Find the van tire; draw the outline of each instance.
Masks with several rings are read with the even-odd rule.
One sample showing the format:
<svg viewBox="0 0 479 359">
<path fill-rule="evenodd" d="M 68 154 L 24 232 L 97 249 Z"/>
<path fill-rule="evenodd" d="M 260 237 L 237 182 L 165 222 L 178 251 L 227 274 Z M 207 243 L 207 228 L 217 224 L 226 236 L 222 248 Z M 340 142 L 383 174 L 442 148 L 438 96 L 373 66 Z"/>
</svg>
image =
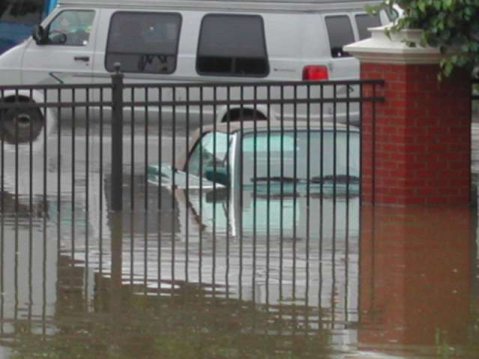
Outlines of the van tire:
<svg viewBox="0 0 479 359">
<path fill-rule="evenodd" d="M 20 144 L 27 143 L 36 139 L 40 134 L 44 126 L 45 121 L 38 107 L 23 108 L 19 107 L 14 107 L 6 110 L 3 114 L 0 128 L 0 132 L 4 141 L 10 144 Z"/>
</svg>

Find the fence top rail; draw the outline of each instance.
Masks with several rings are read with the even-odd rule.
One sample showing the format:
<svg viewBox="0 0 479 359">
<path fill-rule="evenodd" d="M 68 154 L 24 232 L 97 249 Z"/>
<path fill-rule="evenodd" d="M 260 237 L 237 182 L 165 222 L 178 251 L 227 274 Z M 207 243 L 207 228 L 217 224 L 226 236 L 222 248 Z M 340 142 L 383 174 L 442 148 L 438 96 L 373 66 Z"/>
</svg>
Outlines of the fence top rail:
<svg viewBox="0 0 479 359">
<path fill-rule="evenodd" d="M 50 84 L 18 85 L 0 85 L 0 95 L 6 91 L 30 91 L 53 90 L 63 90 L 67 89 L 76 90 L 88 90 L 93 89 L 99 90 L 106 89 L 111 89 L 112 85 L 111 83 L 105 83 L 101 84 Z"/>
<path fill-rule="evenodd" d="M 339 86 L 354 86 L 359 85 L 384 86 L 384 80 L 376 80 L 349 80 L 327 81 L 271 81 L 249 82 L 242 81 L 234 82 L 200 82 L 182 83 L 178 82 L 136 83 L 123 83 L 123 88 L 146 88 L 150 89 L 159 88 L 180 89 L 195 88 L 199 89 L 212 88 L 246 88 L 297 87 L 317 87 L 321 88 Z M 100 90 L 111 89 L 113 83 L 106 83 L 99 84 L 59 84 L 37 85 L 4 85 L 0 86 L 0 93 L 7 91 L 24 91 L 63 90 Z"/>
<path fill-rule="evenodd" d="M 345 85 L 372 85 L 383 86 L 385 82 L 382 80 L 376 80 L 373 79 L 369 80 L 341 80 L 331 81 L 333 80 L 325 81 L 256 81 L 218 82 L 202 82 L 180 83 L 176 82 L 152 83 L 125 83 L 125 87 L 147 87 L 186 88 L 215 88 L 236 87 L 248 88 L 261 87 L 265 88 L 270 87 L 331 87 Z"/>
<path fill-rule="evenodd" d="M 367 6 L 382 3 L 378 0 L 272 0 L 173 0 L 59 0 L 59 7 L 66 7 L 70 6 L 81 7 L 110 8 L 121 9 L 125 8 L 150 9 L 173 9 L 178 10 L 182 9 L 199 11 L 204 10 L 215 10 L 246 11 L 251 10 L 255 11 L 262 10 L 268 12 L 276 12 L 280 11 L 299 12 L 330 11 L 349 9 L 365 10 Z"/>
</svg>

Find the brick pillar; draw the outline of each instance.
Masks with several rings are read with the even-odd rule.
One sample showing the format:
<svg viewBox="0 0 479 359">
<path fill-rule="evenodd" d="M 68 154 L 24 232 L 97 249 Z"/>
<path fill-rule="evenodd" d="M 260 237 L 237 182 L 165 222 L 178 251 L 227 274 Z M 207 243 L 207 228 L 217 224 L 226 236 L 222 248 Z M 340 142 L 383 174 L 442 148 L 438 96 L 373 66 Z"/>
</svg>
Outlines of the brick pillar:
<svg viewBox="0 0 479 359">
<path fill-rule="evenodd" d="M 429 48 L 409 48 L 402 42 L 403 38 L 386 38 L 383 29 L 371 29 L 373 35 L 371 39 L 347 46 L 346 49 L 361 60 L 361 79 L 385 79 L 383 92 L 386 102 L 374 105 L 368 104 L 364 105 L 362 124 L 362 200 L 369 203 L 403 205 L 469 205 L 471 200 L 471 130 L 471 90 L 469 77 L 464 73 L 457 73 L 439 83 L 438 78 L 440 55 L 437 50 Z M 406 32 L 406 36 L 409 40 L 418 34 Z"/>
</svg>

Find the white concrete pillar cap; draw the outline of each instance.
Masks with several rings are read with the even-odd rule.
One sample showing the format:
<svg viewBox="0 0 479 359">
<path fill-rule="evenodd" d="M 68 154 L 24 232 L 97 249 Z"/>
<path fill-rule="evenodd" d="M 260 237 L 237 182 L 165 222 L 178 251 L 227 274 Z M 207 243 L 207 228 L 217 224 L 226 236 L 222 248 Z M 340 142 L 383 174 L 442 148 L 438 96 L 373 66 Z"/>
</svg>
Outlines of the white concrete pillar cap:
<svg viewBox="0 0 479 359">
<path fill-rule="evenodd" d="M 396 33 L 390 33 L 390 37 L 385 33 L 389 25 L 380 27 L 368 28 L 372 35 L 370 38 L 345 46 L 344 50 L 365 63 L 400 64 L 438 64 L 443 56 L 437 48 L 427 47 L 422 47 L 419 42 L 423 30 L 415 29 L 406 29 Z M 417 44 L 415 48 L 410 46 L 406 42 L 413 42 Z"/>
</svg>

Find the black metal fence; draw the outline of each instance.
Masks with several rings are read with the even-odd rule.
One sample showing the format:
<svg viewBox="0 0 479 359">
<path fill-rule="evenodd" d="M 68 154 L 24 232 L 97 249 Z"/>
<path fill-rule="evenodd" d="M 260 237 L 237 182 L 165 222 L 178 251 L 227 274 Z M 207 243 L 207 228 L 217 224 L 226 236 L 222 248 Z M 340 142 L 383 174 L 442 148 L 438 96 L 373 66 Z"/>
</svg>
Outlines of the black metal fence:
<svg viewBox="0 0 479 359">
<path fill-rule="evenodd" d="M 77 187 L 82 183 L 87 201 L 94 181 L 100 201 L 103 196 L 105 177 L 111 178 L 108 208 L 120 211 L 124 206 L 123 190 L 130 191 L 130 209 L 136 206 L 134 185 L 127 189 L 124 185 L 126 175 L 132 184 L 137 176 L 141 176 L 147 199 L 150 187 L 148 180 L 153 165 L 168 163 L 173 167 L 171 187 L 177 187 L 176 170 L 184 170 L 188 177 L 189 171 L 185 162 L 178 167 L 178 159 L 188 156 L 189 148 L 193 145 L 191 137 L 194 131 L 215 132 L 219 126 L 221 133 L 268 131 L 294 133 L 308 133 L 307 146 L 315 146 L 308 134 L 315 133 L 334 133 L 333 147 L 326 149 L 317 147 L 304 158 L 294 157 L 289 165 L 306 167 L 332 157 L 336 166 L 337 151 L 346 151 L 348 155 L 343 166 L 350 167 L 349 155 L 359 153 L 358 143 L 352 144 L 349 139 L 351 134 L 355 137 L 360 120 L 362 104 L 381 100 L 380 96 L 363 94 L 377 92 L 368 90 L 382 85 L 381 81 L 296 82 L 286 83 L 148 84 L 124 83 L 122 73 L 112 75 L 112 83 L 101 85 L 58 85 L 0 88 L 1 140 L 0 144 L 1 172 L 0 184 L 2 192 L 12 193 L 16 199 L 15 210 L 27 199 L 28 206 L 33 210 L 33 203 L 54 195 L 59 203 L 64 193 L 69 193 L 73 203 L 77 201 Z M 309 174 L 317 180 L 324 173 Z M 273 177 L 283 177 L 284 170 Z M 297 173 L 289 173 L 287 177 L 295 177 Z M 338 135 L 349 138 L 339 140 Z M 335 178 L 337 173 L 328 173 Z M 156 207 L 161 208 L 159 201 Z"/>
<path fill-rule="evenodd" d="M 381 81 L 298 82 L 151 84 L 128 83 L 121 73 L 115 73 L 110 84 L 58 85 L 0 88 L 0 191 L 0 259 L 0 334 L 0 339 L 19 333 L 16 328 L 20 321 L 45 336 L 56 330 L 63 306 L 71 309 L 70 298 L 81 297 L 82 307 L 102 303 L 104 283 L 114 299 L 127 288 L 129 292 L 159 299 L 195 288 L 195 298 L 207 297 L 206 304 L 246 301 L 266 311 L 264 324 L 274 320 L 285 323 L 283 333 L 307 335 L 346 326 L 357 319 L 357 293 L 359 218 L 360 121 L 362 106 L 382 100 L 374 89 L 383 85 Z M 279 327 L 266 325 L 263 334 L 274 332 Z"/>
</svg>

